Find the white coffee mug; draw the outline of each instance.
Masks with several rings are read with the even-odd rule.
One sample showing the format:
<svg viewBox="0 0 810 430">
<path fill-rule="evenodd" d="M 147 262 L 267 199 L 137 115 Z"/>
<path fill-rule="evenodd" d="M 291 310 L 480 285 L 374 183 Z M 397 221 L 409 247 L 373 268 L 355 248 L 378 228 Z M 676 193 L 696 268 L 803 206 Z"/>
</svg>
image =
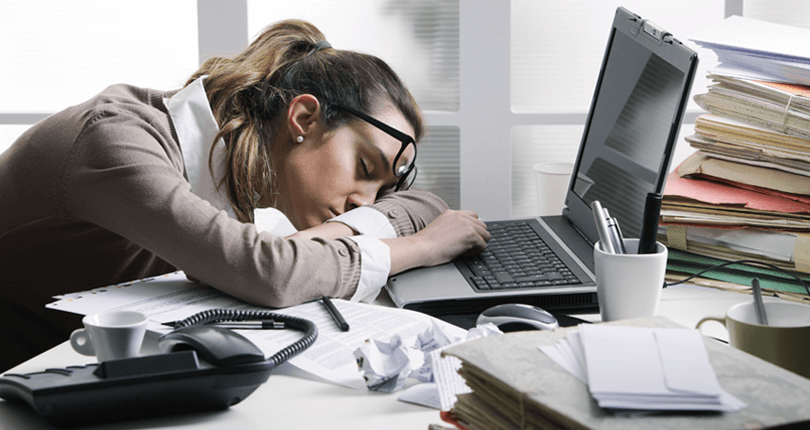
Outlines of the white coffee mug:
<svg viewBox="0 0 810 430">
<path fill-rule="evenodd" d="M 85 328 L 75 330 L 70 337 L 70 343 L 74 350 L 81 354 L 89 356 L 96 356 L 99 362 L 118 359 L 129 358 L 138 356 L 142 345 L 148 321 L 147 316 L 141 313 L 128 311 L 113 311 L 85 316 L 82 321 Z"/>
</svg>

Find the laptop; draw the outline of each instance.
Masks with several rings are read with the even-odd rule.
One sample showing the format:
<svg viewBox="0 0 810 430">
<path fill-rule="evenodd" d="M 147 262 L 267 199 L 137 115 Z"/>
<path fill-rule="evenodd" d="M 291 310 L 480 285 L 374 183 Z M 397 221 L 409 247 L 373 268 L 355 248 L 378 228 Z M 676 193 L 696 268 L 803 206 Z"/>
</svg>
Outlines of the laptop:
<svg viewBox="0 0 810 430">
<path fill-rule="evenodd" d="M 385 288 L 396 306 L 437 316 L 478 313 L 498 303 L 525 303 L 553 311 L 592 311 L 598 307 L 593 258 L 593 243 L 599 239 L 590 205 L 596 199 L 617 219 L 626 238 L 639 236 L 646 194 L 663 190 L 698 61 L 697 54 L 658 26 L 619 6 L 615 15 L 562 213 L 558 215 L 526 219 L 487 222 L 492 237 L 485 252 L 479 255 L 461 258 L 441 266 L 411 270 L 390 278 Z"/>
</svg>

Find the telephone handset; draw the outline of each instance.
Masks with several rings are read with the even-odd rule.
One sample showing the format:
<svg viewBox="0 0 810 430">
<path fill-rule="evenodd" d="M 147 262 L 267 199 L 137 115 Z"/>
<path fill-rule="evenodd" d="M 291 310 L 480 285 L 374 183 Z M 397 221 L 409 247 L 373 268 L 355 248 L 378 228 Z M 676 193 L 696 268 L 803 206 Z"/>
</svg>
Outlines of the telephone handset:
<svg viewBox="0 0 810 430">
<path fill-rule="evenodd" d="M 26 374 L 6 374 L 0 377 L 0 397 L 13 402 L 25 402 L 52 424 L 62 427 L 108 421 L 114 421 L 200 410 L 225 409 L 240 402 L 269 378 L 272 369 L 312 345 L 318 337 L 317 328 L 310 320 L 263 311 L 238 311 L 216 309 L 202 312 L 175 324 L 175 330 L 161 337 L 158 344 L 163 354 L 158 354 L 44 371 Z M 285 326 L 306 333 L 302 338 L 268 358 L 248 339 L 231 330 L 205 324 L 228 321 L 266 321 L 283 322 Z"/>
</svg>

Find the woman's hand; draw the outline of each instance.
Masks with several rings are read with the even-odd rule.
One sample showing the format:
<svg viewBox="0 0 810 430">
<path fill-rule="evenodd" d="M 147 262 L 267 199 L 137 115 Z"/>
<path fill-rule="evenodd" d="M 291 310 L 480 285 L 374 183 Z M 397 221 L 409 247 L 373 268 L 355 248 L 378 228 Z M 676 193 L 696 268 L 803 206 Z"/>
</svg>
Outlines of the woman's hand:
<svg viewBox="0 0 810 430">
<path fill-rule="evenodd" d="M 477 213 L 470 211 L 463 211 L 447 210 L 425 228 L 414 235 L 425 242 L 424 254 L 426 261 L 423 262 L 422 266 L 431 266 L 446 263 L 461 255 L 481 253 L 486 248 L 490 235 L 484 222 L 478 219 Z"/>
<path fill-rule="evenodd" d="M 490 236 L 485 224 L 478 219 L 477 213 L 470 211 L 446 210 L 423 229 L 412 235 L 390 239 L 382 239 L 390 249 L 392 275 L 414 267 L 433 266 L 448 262 L 461 255 L 474 254 L 485 250 Z M 330 222 L 293 234 L 287 238 L 311 239 L 317 237 L 331 239 L 358 234 L 349 227 L 339 222 Z"/>
<path fill-rule="evenodd" d="M 447 210 L 423 229 L 411 236 L 384 240 L 391 250 L 391 275 L 414 267 L 427 266 L 434 266 L 448 262 L 461 255 L 474 254 L 485 250 L 490 236 L 485 224 L 479 220 L 477 214 L 472 211 Z"/>
</svg>

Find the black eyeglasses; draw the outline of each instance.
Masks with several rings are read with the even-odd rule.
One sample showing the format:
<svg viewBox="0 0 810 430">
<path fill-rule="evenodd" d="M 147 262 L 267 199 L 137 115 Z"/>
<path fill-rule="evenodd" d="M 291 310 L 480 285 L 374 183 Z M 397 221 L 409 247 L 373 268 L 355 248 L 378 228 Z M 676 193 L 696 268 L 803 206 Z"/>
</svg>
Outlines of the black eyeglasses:
<svg viewBox="0 0 810 430">
<path fill-rule="evenodd" d="M 398 179 L 395 187 L 395 191 L 408 190 L 413 183 L 415 179 L 417 171 L 415 164 L 417 149 L 414 138 L 376 119 L 357 110 L 344 106 L 336 104 L 332 106 L 352 114 L 376 127 L 401 142 L 401 146 L 394 159 L 394 163 L 392 167 L 394 175 Z M 413 145 L 414 155 L 412 159 L 401 165 L 399 163 L 402 155 L 409 145 Z"/>
</svg>

